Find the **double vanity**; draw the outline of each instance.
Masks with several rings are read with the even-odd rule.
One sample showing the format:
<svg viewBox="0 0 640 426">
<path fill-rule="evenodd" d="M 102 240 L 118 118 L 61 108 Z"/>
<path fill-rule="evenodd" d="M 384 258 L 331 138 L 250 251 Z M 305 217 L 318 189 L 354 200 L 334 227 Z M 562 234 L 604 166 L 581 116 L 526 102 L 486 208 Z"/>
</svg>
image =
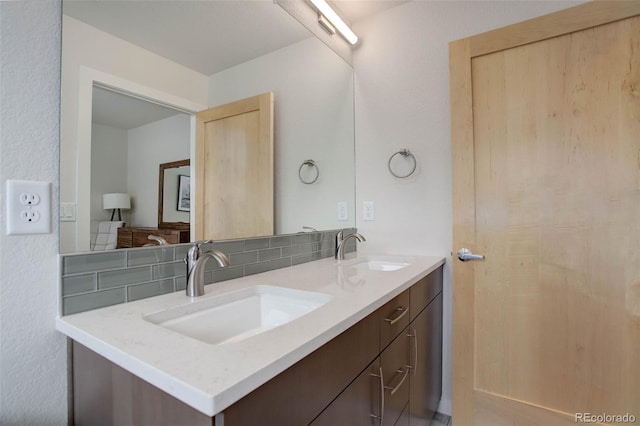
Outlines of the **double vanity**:
<svg viewBox="0 0 640 426">
<path fill-rule="evenodd" d="M 74 422 L 80 424 L 307 425 L 429 424 L 439 401 L 441 388 L 442 314 L 442 257 L 414 257 L 352 253 L 344 260 L 329 258 L 209 285 L 202 296 L 189 298 L 182 291 L 58 318 L 56 327 L 72 340 Z"/>
</svg>

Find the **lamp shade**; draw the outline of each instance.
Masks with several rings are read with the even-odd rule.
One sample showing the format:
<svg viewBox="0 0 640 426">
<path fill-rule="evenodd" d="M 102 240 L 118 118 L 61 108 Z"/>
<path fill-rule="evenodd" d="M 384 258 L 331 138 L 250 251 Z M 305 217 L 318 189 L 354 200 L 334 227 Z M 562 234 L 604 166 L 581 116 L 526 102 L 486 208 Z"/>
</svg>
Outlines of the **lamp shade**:
<svg viewBox="0 0 640 426">
<path fill-rule="evenodd" d="M 103 194 L 103 209 L 130 209 L 131 207 L 129 194 L 123 193 L 109 193 L 107 194 Z"/>
</svg>

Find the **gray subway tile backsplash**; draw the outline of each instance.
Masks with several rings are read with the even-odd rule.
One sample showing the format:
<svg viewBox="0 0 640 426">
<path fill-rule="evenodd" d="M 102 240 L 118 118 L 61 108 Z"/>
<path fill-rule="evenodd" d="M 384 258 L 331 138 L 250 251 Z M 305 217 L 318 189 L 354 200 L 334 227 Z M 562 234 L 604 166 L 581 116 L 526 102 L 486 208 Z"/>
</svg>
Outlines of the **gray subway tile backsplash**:
<svg viewBox="0 0 640 426">
<path fill-rule="evenodd" d="M 217 269 L 214 273 L 213 278 L 214 282 L 218 282 L 238 278 L 244 276 L 244 266 L 233 266 Z"/>
<path fill-rule="evenodd" d="M 169 248 L 138 250 L 132 250 L 128 252 L 128 266 L 150 265 L 165 262 L 170 262 L 175 260 L 174 247 Z"/>
<path fill-rule="evenodd" d="M 98 290 L 97 289 L 97 276 L 94 272 L 90 274 L 88 274 L 66 277 L 62 279 L 63 296 L 74 294 L 84 293 Z"/>
<path fill-rule="evenodd" d="M 214 249 L 219 250 L 228 255 L 235 253 L 241 253 L 245 251 L 245 240 L 235 240 L 233 241 L 214 242 L 213 247 Z"/>
<path fill-rule="evenodd" d="M 232 254 L 229 257 L 231 266 L 235 266 L 253 263 L 256 263 L 258 260 L 258 251 L 252 251 L 248 252 Z"/>
<path fill-rule="evenodd" d="M 155 296 L 175 291 L 174 278 L 134 285 L 127 287 L 127 301 L 132 301 Z"/>
<path fill-rule="evenodd" d="M 286 235 L 288 236 L 277 236 L 271 237 L 270 242 L 270 247 L 284 247 L 289 246 L 292 244 L 290 235 Z"/>
<path fill-rule="evenodd" d="M 244 265 L 244 274 L 245 276 L 252 275 L 264 272 L 271 270 L 271 265 L 270 261 L 265 261 L 267 262 L 262 262 Z"/>
<path fill-rule="evenodd" d="M 185 262 L 181 261 L 176 261 L 168 263 L 160 263 L 152 266 L 152 279 L 156 280 L 158 279 L 169 278 L 179 276 L 185 276 L 187 273 Z"/>
<path fill-rule="evenodd" d="M 257 238 L 245 240 L 245 244 L 244 249 L 246 251 L 256 250 L 267 249 L 270 247 L 270 239 L 271 238 L 268 237 L 264 238 Z"/>
<path fill-rule="evenodd" d="M 68 315 L 109 306 L 126 302 L 126 290 L 124 286 L 117 288 L 71 296 L 63 298 L 63 315 Z"/>
<path fill-rule="evenodd" d="M 127 252 L 123 250 L 119 251 L 110 251 L 98 253 L 89 253 L 74 255 L 64 256 L 62 266 L 63 272 L 63 276 L 71 274 L 91 272 L 95 272 L 103 270 L 109 270 L 117 268 L 125 268 Z"/>
<path fill-rule="evenodd" d="M 274 248 L 270 249 L 262 250 L 258 251 L 258 261 L 260 262 L 269 260 L 280 259 L 282 256 L 282 249 L 280 248 Z"/>
<path fill-rule="evenodd" d="M 140 248 L 94 253 L 62 255 L 62 280 L 63 316 L 176 291 L 183 291 L 186 287 L 186 267 L 183 260 L 192 244 L 181 244 L 160 248 Z M 335 235 L 338 230 L 325 231 L 224 241 L 218 241 L 201 245 L 203 251 L 214 249 L 219 250 L 228 255 L 231 261 L 231 267 L 220 268 L 215 261 L 210 261 L 206 268 L 205 279 L 207 283 L 219 282 L 291 266 L 333 256 L 335 249 Z M 348 252 L 356 250 L 355 240 L 351 240 L 346 248 Z M 355 228 L 346 228 L 345 233 L 354 232 Z"/>
<path fill-rule="evenodd" d="M 152 279 L 151 274 L 151 266 L 145 266 L 143 267 L 137 267 L 110 271 L 98 272 L 98 288 L 99 290 L 116 287 L 121 287 L 132 284 L 149 281 Z"/>
<path fill-rule="evenodd" d="M 314 252 L 316 247 L 316 243 L 305 243 L 301 244 L 297 244 L 282 248 L 282 256 L 288 257 L 289 256 L 294 256 L 304 254 L 308 254 Z"/>
</svg>

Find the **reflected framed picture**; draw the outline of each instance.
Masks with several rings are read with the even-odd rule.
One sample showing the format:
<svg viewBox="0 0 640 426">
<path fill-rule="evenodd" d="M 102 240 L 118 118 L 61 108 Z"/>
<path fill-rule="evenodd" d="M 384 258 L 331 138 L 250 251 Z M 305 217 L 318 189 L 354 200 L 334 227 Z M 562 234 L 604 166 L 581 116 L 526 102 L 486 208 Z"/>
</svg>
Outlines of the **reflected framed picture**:
<svg viewBox="0 0 640 426">
<path fill-rule="evenodd" d="M 184 175 L 179 175 L 178 190 L 178 201 L 177 210 L 181 211 L 190 212 L 190 176 Z"/>
</svg>

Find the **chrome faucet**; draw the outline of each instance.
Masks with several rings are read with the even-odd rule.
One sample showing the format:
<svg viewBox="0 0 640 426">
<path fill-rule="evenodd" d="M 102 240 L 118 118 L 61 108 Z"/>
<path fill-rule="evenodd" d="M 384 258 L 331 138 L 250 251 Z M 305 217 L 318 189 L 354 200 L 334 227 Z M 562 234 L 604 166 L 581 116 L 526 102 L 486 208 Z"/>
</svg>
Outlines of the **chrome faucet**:
<svg viewBox="0 0 640 426">
<path fill-rule="evenodd" d="M 216 260 L 219 266 L 224 267 L 229 266 L 230 262 L 227 256 L 219 250 L 213 250 L 202 253 L 200 246 L 203 244 L 213 242 L 210 240 L 195 243 L 193 247 L 190 248 L 184 261 L 187 268 L 187 278 L 186 295 L 190 297 L 196 297 L 204 295 L 204 276 L 206 261 L 211 258 Z"/>
<path fill-rule="evenodd" d="M 341 229 L 336 235 L 336 246 L 335 259 L 340 260 L 345 259 L 344 249 L 345 250 L 346 243 L 350 238 L 354 238 L 361 242 L 366 241 L 365 237 L 358 233 L 352 233 L 344 237 Z"/>
<path fill-rule="evenodd" d="M 158 242 L 158 245 L 166 245 L 169 243 L 164 238 L 159 236 L 153 235 L 149 235 L 148 238 L 148 240 L 150 240 Z"/>
</svg>

